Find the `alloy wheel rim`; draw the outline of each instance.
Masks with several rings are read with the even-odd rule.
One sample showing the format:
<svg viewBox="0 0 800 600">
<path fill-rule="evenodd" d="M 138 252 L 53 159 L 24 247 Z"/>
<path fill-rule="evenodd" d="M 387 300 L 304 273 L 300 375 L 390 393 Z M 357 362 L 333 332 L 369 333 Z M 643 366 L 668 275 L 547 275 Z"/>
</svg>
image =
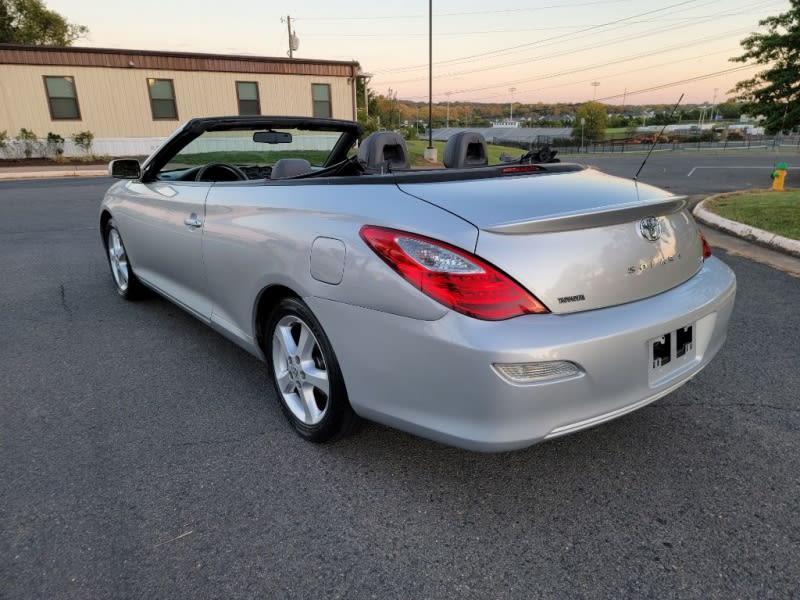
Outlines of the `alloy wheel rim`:
<svg viewBox="0 0 800 600">
<path fill-rule="evenodd" d="M 112 274 L 116 284 L 120 291 L 124 292 L 128 289 L 129 281 L 129 271 L 127 255 L 121 239 L 116 229 L 111 229 L 108 236 L 108 250 Z"/>
<path fill-rule="evenodd" d="M 324 417 L 328 409 L 330 388 L 327 365 L 317 338 L 306 323 L 295 315 L 286 315 L 279 320 L 274 330 L 272 338 L 272 363 L 277 384 L 285 404 L 294 416 L 304 424 L 310 426 L 318 424 Z"/>
</svg>

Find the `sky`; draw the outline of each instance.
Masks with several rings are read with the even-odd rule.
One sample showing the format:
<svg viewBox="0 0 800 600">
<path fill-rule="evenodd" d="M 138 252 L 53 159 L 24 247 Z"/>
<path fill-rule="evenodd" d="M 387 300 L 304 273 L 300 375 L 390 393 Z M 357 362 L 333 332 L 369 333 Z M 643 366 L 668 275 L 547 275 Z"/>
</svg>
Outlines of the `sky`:
<svg viewBox="0 0 800 600">
<path fill-rule="evenodd" d="M 759 20 L 788 11 L 790 0 L 666 0 L 652 3 L 635 0 L 433 0 L 433 100 L 489 102 L 583 102 L 594 99 L 611 104 L 675 103 L 683 93 L 682 104 L 725 102 L 736 82 L 751 77 L 759 68 L 728 61 L 741 53 L 740 40 L 759 29 Z M 423 101 L 428 99 L 428 2 L 417 0 L 398 2 L 307 0 L 283 3 L 264 0 L 138 0 L 134 5 L 106 0 L 45 0 L 45 4 L 72 22 L 89 27 L 89 37 L 76 41 L 76 46 L 235 54 L 286 57 L 288 48 L 287 15 L 300 42 L 295 58 L 359 61 L 362 71 L 372 74 L 369 86 L 376 94 L 396 94 L 399 99 Z"/>
</svg>

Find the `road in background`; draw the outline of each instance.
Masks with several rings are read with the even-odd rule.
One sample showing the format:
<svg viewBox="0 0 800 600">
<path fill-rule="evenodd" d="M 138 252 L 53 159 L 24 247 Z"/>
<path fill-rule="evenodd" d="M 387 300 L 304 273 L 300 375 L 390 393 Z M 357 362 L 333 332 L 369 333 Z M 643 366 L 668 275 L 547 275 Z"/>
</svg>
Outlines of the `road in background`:
<svg viewBox="0 0 800 600">
<path fill-rule="evenodd" d="M 336 445 L 306 444 L 290 430 L 272 393 L 265 366 L 173 305 L 158 298 L 129 304 L 115 294 L 96 226 L 100 199 L 109 179 L 0 183 L 0 544 L 0 598 L 524 598 L 639 597 L 702 598 L 791 597 L 796 595 L 800 560 L 800 421 L 797 360 L 799 279 L 721 251 L 717 254 L 735 269 L 740 286 L 727 344 L 713 363 L 686 386 L 640 411 L 596 428 L 513 453 L 486 456 L 455 449 L 372 424 Z"/>
<path fill-rule="evenodd" d="M 734 151 L 712 154 L 687 152 L 653 152 L 639 176 L 639 181 L 657 186 L 682 195 L 709 194 L 746 189 L 767 189 L 773 184 L 770 175 L 776 162 L 786 162 L 790 169 L 787 178 L 787 187 L 800 187 L 800 153 L 778 153 L 763 151 L 752 152 Z M 568 155 L 560 158 L 565 162 L 576 162 L 593 166 L 611 174 L 632 179 L 646 157 L 646 151 L 641 153 Z"/>
</svg>

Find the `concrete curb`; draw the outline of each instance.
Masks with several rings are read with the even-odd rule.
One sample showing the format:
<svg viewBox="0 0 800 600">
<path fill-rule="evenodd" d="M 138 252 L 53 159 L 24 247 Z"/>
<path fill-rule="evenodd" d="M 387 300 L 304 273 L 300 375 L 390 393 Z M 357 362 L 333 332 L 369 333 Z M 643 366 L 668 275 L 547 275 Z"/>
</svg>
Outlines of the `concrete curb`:
<svg viewBox="0 0 800 600">
<path fill-rule="evenodd" d="M 724 218 L 704 208 L 705 202 L 724 195 L 730 195 L 726 194 L 719 194 L 706 198 L 697 205 L 693 211 L 694 216 L 701 222 L 709 226 L 726 232 L 746 240 L 762 245 L 774 250 L 795 256 L 800 258 L 800 241 L 787 238 L 747 225 Z"/>
<path fill-rule="evenodd" d="M 42 179 L 52 178 L 75 177 L 101 177 L 108 176 L 108 169 L 76 169 L 65 170 L 33 171 L 0 172 L 0 180 Z"/>
</svg>

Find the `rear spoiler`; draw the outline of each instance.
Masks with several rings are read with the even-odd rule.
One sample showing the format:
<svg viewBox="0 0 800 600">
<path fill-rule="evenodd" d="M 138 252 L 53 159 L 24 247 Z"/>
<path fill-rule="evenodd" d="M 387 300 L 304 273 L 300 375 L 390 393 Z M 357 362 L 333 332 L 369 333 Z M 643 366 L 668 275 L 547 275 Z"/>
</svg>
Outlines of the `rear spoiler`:
<svg viewBox="0 0 800 600">
<path fill-rule="evenodd" d="M 549 215 L 534 219 L 522 221 L 496 224 L 480 228 L 484 231 L 493 233 L 509 235 L 547 233 L 608 226 L 637 220 L 650 216 L 663 216 L 673 214 L 681 211 L 687 206 L 688 200 L 686 196 L 675 196 L 664 199 L 656 199 L 616 205 L 588 212 L 584 211 Z"/>
</svg>

